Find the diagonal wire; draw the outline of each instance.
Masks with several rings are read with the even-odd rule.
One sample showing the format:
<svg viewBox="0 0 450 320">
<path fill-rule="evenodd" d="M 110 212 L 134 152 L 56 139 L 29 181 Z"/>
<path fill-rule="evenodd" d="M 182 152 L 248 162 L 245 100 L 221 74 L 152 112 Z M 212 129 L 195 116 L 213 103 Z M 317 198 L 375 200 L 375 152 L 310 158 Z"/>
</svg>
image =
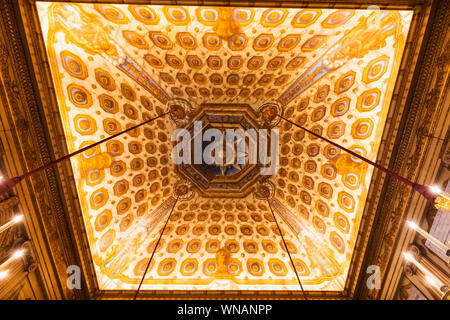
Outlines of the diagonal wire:
<svg viewBox="0 0 450 320">
<path fill-rule="evenodd" d="M 138 288 L 136 292 L 133 300 L 137 300 L 136 299 L 139 293 L 140 289 L 142 285 L 147 272 L 152 260 L 157 248 L 158 248 L 160 241 L 170 218 L 177 203 L 178 199 L 178 196 L 173 206 L 172 207 L 164 226 L 161 232 L 157 242 L 154 248 L 150 258 L 140 282 Z"/>
<path fill-rule="evenodd" d="M 275 221 L 277 227 L 280 234 L 286 250 L 288 254 L 293 270 L 296 276 L 302 292 L 303 296 L 305 300 L 308 300 L 305 292 L 302 285 L 301 281 L 297 272 L 292 258 L 287 245 L 286 244 L 283 234 L 280 228 L 277 220 L 272 208 L 271 203 L 268 197 L 267 196 L 267 200 L 273 217 Z"/>
<path fill-rule="evenodd" d="M 278 117 L 295 126 L 305 131 L 319 139 L 328 143 L 336 147 L 376 168 L 382 171 L 391 177 L 396 179 L 407 185 L 411 186 L 413 190 L 417 191 L 429 201 L 429 202 L 434 203 L 437 195 L 431 192 L 427 186 L 414 182 L 392 170 L 388 169 L 377 163 L 368 159 L 363 156 L 340 145 L 294 122 L 280 115 L 277 115 Z"/>
<path fill-rule="evenodd" d="M 11 177 L 13 178 L 4 179 L 0 185 L 0 195 L 9 192 L 13 187 L 19 183 L 24 179 L 29 177 L 33 174 L 40 171 L 45 170 L 63 161 L 95 147 L 99 145 L 117 137 L 123 134 L 131 131 L 136 129 L 157 119 L 163 117 L 170 112 L 167 112 L 147 120 L 137 125 L 128 128 L 120 132 L 110 136 L 102 140 L 96 142 L 78 150 L 61 157 L 57 159 L 53 160 L 46 164 L 39 167 L 26 172 L 19 176 Z"/>
</svg>

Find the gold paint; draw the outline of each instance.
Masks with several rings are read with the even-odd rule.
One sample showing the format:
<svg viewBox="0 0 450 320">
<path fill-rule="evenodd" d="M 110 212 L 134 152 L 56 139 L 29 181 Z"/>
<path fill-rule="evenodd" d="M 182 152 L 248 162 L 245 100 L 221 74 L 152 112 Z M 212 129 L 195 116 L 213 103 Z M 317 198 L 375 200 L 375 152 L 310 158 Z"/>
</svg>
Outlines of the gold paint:
<svg viewBox="0 0 450 320">
<path fill-rule="evenodd" d="M 354 173 L 362 177 L 367 169 L 368 164 L 362 161 L 358 162 L 356 162 L 352 160 L 352 156 L 346 153 L 338 155 L 336 162 L 336 167 L 339 174 L 344 175 L 348 173 Z"/>
<path fill-rule="evenodd" d="M 228 269 L 228 265 L 231 261 L 231 254 L 226 248 L 222 248 L 217 251 L 216 256 L 217 271 L 216 272 L 215 277 L 220 278 L 228 278 L 229 276 Z"/>
<path fill-rule="evenodd" d="M 105 153 L 100 153 L 100 154 L 90 158 L 86 159 L 81 157 L 77 157 L 79 164 L 79 165 L 81 176 L 86 177 L 89 171 L 94 170 L 92 169 L 97 169 L 101 170 L 110 167 L 112 163 L 112 157 L 109 153 L 103 152 Z"/>
<path fill-rule="evenodd" d="M 327 67 L 334 68 L 334 63 L 345 61 L 354 58 L 363 58 L 369 51 L 378 49 L 384 47 L 386 44 L 386 38 L 396 32 L 401 25 L 401 21 L 399 13 L 395 11 L 375 11 L 368 17 L 362 16 L 359 21 L 359 24 L 347 33 L 342 40 L 338 43 L 337 47 L 332 49 L 330 53 L 326 55 Z M 393 28 L 389 26 L 393 24 Z"/>
</svg>

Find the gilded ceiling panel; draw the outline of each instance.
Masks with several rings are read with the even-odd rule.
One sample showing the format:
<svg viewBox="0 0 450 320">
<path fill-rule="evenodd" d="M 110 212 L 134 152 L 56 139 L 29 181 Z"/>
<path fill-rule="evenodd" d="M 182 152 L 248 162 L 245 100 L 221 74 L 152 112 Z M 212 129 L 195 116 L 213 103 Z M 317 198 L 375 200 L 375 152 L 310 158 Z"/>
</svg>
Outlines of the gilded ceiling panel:
<svg viewBox="0 0 450 320">
<path fill-rule="evenodd" d="M 282 107 L 284 116 L 372 160 L 376 158 L 412 14 L 408 11 L 316 9 L 241 8 L 76 4 L 38 2 L 37 6 L 69 151 L 74 151 L 165 112 L 167 103 L 175 98 L 187 99 L 197 113 L 206 104 L 246 104 L 256 112 L 263 103 L 276 101 Z M 171 135 L 176 126 L 168 116 L 112 140 L 71 160 L 100 289 L 136 289 L 166 218 L 175 202 L 174 186 L 183 183 L 172 161 Z M 225 195 L 206 198 L 189 182 L 191 193 L 177 203 L 143 285 L 143 289 L 228 290 L 298 290 L 298 285 L 267 203 L 250 192 L 232 200 Z M 268 179 L 274 191 L 271 203 L 285 236 L 298 273 L 306 290 L 343 290 L 373 170 L 360 161 L 284 122 L 280 122 L 280 168 Z"/>
</svg>

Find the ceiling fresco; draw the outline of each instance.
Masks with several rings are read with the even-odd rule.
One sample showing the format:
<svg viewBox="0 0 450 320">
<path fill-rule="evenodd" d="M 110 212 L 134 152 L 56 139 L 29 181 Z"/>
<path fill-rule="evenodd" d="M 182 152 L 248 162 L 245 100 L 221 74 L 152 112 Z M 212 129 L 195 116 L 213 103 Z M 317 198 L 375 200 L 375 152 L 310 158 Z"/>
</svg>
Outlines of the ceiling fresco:
<svg viewBox="0 0 450 320">
<path fill-rule="evenodd" d="M 168 104 L 175 99 L 184 99 L 189 102 L 196 118 L 206 113 L 238 115 L 248 119 L 249 126 L 256 127 L 258 110 L 266 102 L 275 102 L 282 107 L 284 116 L 372 160 L 376 158 L 412 15 L 411 11 L 344 10 L 334 9 L 241 8 L 119 5 L 36 2 L 68 148 L 72 152 L 165 112 Z M 245 167 L 209 167 L 197 168 L 199 174 L 223 182 L 219 189 L 208 188 L 173 163 L 171 134 L 177 128 L 190 126 L 191 122 L 176 123 L 167 115 L 147 125 L 120 136 L 71 160 L 83 217 L 100 289 L 136 289 L 140 281 L 168 214 L 177 202 L 143 284 L 143 290 L 298 290 L 298 283 L 266 199 L 258 193 L 258 186 L 265 185 L 271 192 L 271 203 L 305 290 L 341 291 L 344 287 L 372 174 L 372 168 L 286 122 L 279 122 L 279 169 L 274 175 L 261 179 L 256 176 L 231 198 L 227 191 L 254 169 Z M 243 124 L 222 120 L 222 124 L 211 122 L 211 126 Z M 184 188 L 189 191 L 176 201 L 178 188 Z"/>
</svg>

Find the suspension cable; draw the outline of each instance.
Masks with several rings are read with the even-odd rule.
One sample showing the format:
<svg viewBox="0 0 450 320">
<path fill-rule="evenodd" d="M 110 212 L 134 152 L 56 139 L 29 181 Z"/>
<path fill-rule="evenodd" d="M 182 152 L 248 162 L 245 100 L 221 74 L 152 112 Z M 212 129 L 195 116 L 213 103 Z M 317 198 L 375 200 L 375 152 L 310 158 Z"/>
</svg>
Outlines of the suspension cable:
<svg viewBox="0 0 450 320">
<path fill-rule="evenodd" d="M 305 300 L 308 300 L 305 292 L 303 287 L 299 276 L 297 272 L 292 258 L 287 245 L 285 241 L 284 237 L 277 220 L 272 208 L 271 203 L 268 197 L 267 196 L 267 200 L 273 217 L 275 221 L 277 227 L 280 234 L 285 248 L 288 254 L 293 270 L 296 276 L 301 290 Z"/>
<path fill-rule="evenodd" d="M 162 230 L 155 246 L 152 253 L 143 275 L 139 284 L 138 288 L 136 292 L 133 300 L 137 300 L 136 299 L 139 293 L 141 287 L 150 265 L 157 248 L 158 248 L 160 241 L 165 230 L 169 220 L 176 205 L 178 200 L 178 197 L 177 197 L 173 206 L 172 207 L 164 226 Z"/>
</svg>

